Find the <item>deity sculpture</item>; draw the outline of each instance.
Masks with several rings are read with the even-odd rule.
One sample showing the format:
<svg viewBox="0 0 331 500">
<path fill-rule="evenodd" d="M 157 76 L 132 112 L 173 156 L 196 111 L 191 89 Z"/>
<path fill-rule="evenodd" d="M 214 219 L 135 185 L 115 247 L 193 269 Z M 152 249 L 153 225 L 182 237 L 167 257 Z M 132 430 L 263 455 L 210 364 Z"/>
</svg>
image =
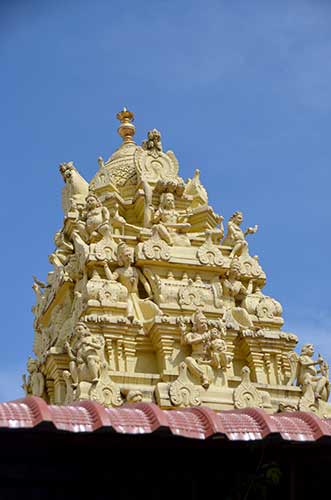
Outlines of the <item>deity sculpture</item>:
<svg viewBox="0 0 331 500">
<path fill-rule="evenodd" d="M 109 231 L 110 216 L 107 208 L 103 206 L 97 196 L 90 192 L 86 198 L 86 210 L 83 216 L 83 220 L 78 221 L 77 224 L 78 231 L 83 239 L 90 244 L 90 252 L 93 252 L 96 243 L 102 239 Z"/>
<path fill-rule="evenodd" d="M 186 221 L 190 214 L 188 211 L 182 212 L 178 212 L 175 207 L 175 198 L 173 193 L 167 192 L 161 194 L 159 207 L 152 216 L 152 222 L 154 225 L 154 230 L 159 236 L 163 240 L 169 245 L 171 246 L 175 244 L 183 244 L 187 247 L 190 243 L 188 238 L 185 234 L 192 226 Z"/>
<path fill-rule="evenodd" d="M 69 367 L 71 376 L 73 381 L 73 387 L 76 387 L 81 381 L 94 383 L 99 380 L 102 365 L 105 361 L 104 356 L 104 340 L 100 335 L 94 336 L 83 322 L 77 322 L 75 329 L 75 335 L 78 337 L 72 349 L 67 341 L 65 345 L 70 359 Z"/>
<path fill-rule="evenodd" d="M 49 262 L 53 264 L 56 267 L 62 267 L 67 264 L 69 258 L 73 253 L 74 248 L 71 242 L 67 241 L 62 231 L 55 232 L 54 242 L 56 246 L 56 250 L 49 256 Z"/>
<path fill-rule="evenodd" d="M 210 358 L 210 363 L 213 368 L 226 370 L 228 366 L 231 361 L 231 356 L 227 352 L 227 347 L 226 343 L 224 339 L 225 334 L 224 329 L 220 330 L 216 328 L 212 328 L 210 331 L 209 341 L 207 347 L 207 352 Z"/>
<path fill-rule="evenodd" d="M 30 357 L 28 360 L 27 367 L 29 374 L 27 380 L 25 373 L 22 377 L 23 379 L 23 383 L 22 387 L 27 395 L 32 395 L 42 397 L 44 392 L 45 383 L 43 374 L 39 370 L 38 362 L 34 359 Z"/>
<path fill-rule="evenodd" d="M 242 212 L 236 211 L 230 218 L 228 222 L 227 229 L 227 233 L 225 238 L 222 243 L 222 245 L 231 247 L 230 258 L 243 255 L 248 255 L 248 245 L 244 237 L 249 234 L 253 234 L 257 232 L 258 226 L 251 227 L 247 228 L 245 232 L 239 227 L 243 221 L 243 216 Z"/>
<path fill-rule="evenodd" d="M 302 347 L 300 356 L 298 357 L 297 374 L 297 384 L 302 387 L 304 396 L 310 385 L 314 394 L 315 400 L 321 399 L 327 402 L 330 390 L 329 391 L 328 365 L 319 354 L 317 361 L 313 361 L 312 357 L 314 354 L 314 346 L 308 343 Z M 315 368 L 319 365 L 319 369 Z"/>
<path fill-rule="evenodd" d="M 148 139 L 142 143 L 142 148 L 148 151 L 152 154 L 156 156 L 157 156 L 159 152 L 162 152 L 161 136 L 160 132 L 156 129 L 155 129 L 148 131 L 148 136 L 147 134 Z"/>
<path fill-rule="evenodd" d="M 193 327 L 191 332 L 187 332 L 184 324 L 180 325 L 182 332 L 182 338 L 183 344 L 190 346 L 192 350 L 191 355 L 185 358 L 186 365 L 191 376 L 196 380 L 207 390 L 213 377 L 213 372 L 212 368 L 226 370 L 231 361 L 231 357 L 227 352 L 227 347 L 224 339 L 225 335 L 225 329 L 221 326 L 218 328 L 214 327 L 210 329 L 207 318 L 201 310 L 197 309 L 192 318 Z"/>
<path fill-rule="evenodd" d="M 230 268 L 225 279 L 222 281 L 223 299 L 223 304 L 225 308 L 240 326 L 247 328 L 253 328 L 253 323 L 248 313 L 244 308 L 239 306 L 248 294 L 252 293 L 253 281 L 250 281 L 247 288 L 244 286 L 240 280 L 240 263 L 238 258 L 234 258 L 231 262 Z"/>
<path fill-rule="evenodd" d="M 150 300 L 152 293 L 151 288 L 146 278 L 139 268 L 132 266 L 133 257 L 131 248 L 123 243 L 119 243 L 117 250 L 117 260 L 119 265 L 112 274 L 105 262 L 105 267 L 106 277 L 111 280 L 118 280 L 128 291 L 128 297 L 127 316 L 131 321 L 135 319 L 145 324 L 145 327 L 152 322 L 156 315 L 161 315 L 162 313 L 156 304 Z M 145 290 L 148 298 L 139 299 L 138 287 L 140 281 Z"/>
<path fill-rule="evenodd" d="M 209 337 L 209 332 L 208 321 L 205 315 L 201 311 L 197 310 L 192 317 L 193 327 L 192 332 L 186 332 L 183 328 L 182 332 L 183 338 L 183 343 L 191 346 L 192 351 L 191 355 L 185 358 L 185 362 L 192 377 L 200 382 L 203 387 L 207 389 L 210 385 L 210 381 L 202 365 L 205 364 L 205 360 L 206 342 Z"/>
</svg>

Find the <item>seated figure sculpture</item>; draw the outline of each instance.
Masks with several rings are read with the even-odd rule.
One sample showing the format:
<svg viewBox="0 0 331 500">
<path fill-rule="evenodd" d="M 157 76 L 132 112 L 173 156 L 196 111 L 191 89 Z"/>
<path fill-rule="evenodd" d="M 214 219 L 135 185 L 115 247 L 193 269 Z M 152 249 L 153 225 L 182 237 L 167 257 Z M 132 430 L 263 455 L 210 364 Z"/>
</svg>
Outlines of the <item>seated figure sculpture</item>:
<svg viewBox="0 0 331 500">
<path fill-rule="evenodd" d="M 186 221 L 190 214 L 188 211 L 182 212 L 178 212 L 175 207 L 175 198 L 173 193 L 166 192 L 161 194 L 159 207 L 152 216 L 153 229 L 154 233 L 157 233 L 161 239 L 171 246 L 175 244 L 186 246 L 190 246 L 189 238 L 184 234 L 190 229 L 191 225 Z"/>
<path fill-rule="evenodd" d="M 257 233 L 258 226 L 251 227 L 247 228 L 245 232 L 239 227 L 243 221 L 243 216 L 242 212 L 236 211 L 230 218 L 227 225 L 227 233 L 222 243 L 222 245 L 231 247 L 231 251 L 229 257 L 232 258 L 236 256 L 248 256 L 248 245 L 245 239 L 245 235 Z"/>
<path fill-rule="evenodd" d="M 322 399 L 323 401 L 327 401 L 329 396 L 329 389 L 328 368 L 327 364 L 319 354 L 317 361 L 313 361 L 312 357 L 314 354 L 314 346 L 308 343 L 302 347 L 300 356 L 298 357 L 297 374 L 297 384 L 302 387 L 303 395 L 311 388 L 314 394 L 315 400 Z M 319 365 L 319 369 L 315 368 Z"/>
</svg>

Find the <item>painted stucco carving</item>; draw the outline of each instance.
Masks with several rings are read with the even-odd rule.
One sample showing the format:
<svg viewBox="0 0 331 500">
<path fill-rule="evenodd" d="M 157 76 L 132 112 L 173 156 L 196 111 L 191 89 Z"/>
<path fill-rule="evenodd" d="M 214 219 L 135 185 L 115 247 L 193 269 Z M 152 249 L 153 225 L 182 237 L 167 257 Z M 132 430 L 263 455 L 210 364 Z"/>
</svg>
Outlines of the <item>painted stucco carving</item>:
<svg viewBox="0 0 331 500">
<path fill-rule="evenodd" d="M 235 212 L 229 219 L 224 237 L 223 217 L 209 205 L 207 192 L 200 179 L 200 171 L 196 169 L 192 177 L 185 182 L 179 175 L 179 164 L 174 152 L 163 149 L 160 131 L 151 129 L 141 147 L 134 142 L 135 129 L 133 113 L 125 108 L 117 115 L 122 143 L 108 159 L 98 158 L 98 171 L 89 184 L 80 174 L 72 162 L 60 164 L 60 171 L 64 181 L 62 192 L 63 223 L 54 236 L 55 249 L 48 258 L 52 267 L 44 281 L 34 277 L 33 288 L 37 300 L 33 307 L 35 336 L 33 347 L 35 359 L 29 362 L 24 388 L 27 393 L 37 395 L 54 404 L 66 404 L 83 399 L 95 400 L 107 406 L 119 406 L 125 402 L 152 401 L 164 408 L 206 405 L 216 409 L 257 406 L 272 412 L 285 407 L 306 408 L 321 415 L 331 414 L 327 401 L 329 393 L 328 365 L 320 357 L 313 363 L 311 351 L 299 355 L 294 352 L 299 338 L 283 330 L 282 306 L 276 299 L 263 293 L 266 277 L 257 255 L 250 255 L 247 236 L 257 231 L 257 226 L 242 229 L 243 213 Z"/>
</svg>

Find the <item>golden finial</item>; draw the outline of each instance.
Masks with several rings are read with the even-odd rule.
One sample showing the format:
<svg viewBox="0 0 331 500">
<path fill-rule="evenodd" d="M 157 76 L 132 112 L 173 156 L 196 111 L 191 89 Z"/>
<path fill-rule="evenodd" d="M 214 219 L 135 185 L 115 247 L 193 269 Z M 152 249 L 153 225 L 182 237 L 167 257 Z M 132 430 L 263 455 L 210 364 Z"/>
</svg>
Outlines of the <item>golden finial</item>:
<svg viewBox="0 0 331 500">
<path fill-rule="evenodd" d="M 117 113 L 116 117 L 121 123 L 118 129 L 118 133 L 122 138 L 124 142 L 124 143 L 133 142 L 132 136 L 133 137 L 135 133 L 135 127 L 132 122 L 134 121 L 134 116 L 133 112 L 128 111 L 124 106 L 123 110 Z"/>
</svg>

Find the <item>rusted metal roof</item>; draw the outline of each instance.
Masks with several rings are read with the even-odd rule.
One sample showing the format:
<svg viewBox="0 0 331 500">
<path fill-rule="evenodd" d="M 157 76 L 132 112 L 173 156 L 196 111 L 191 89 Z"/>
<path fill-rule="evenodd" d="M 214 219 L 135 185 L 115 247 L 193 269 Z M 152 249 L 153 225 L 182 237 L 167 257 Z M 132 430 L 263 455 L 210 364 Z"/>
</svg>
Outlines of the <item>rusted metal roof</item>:
<svg viewBox="0 0 331 500">
<path fill-rule="evenodd" d="M 166 429 L 171 435 L 203 440 L 215 436 L 222 437 L 230 441 L 256 441 L 275 436 L 285 441 L 306 442 L 311 442 L 331 437 L 331 419 L 321 419 L 314 414 L 302 412 L 280 413 L 270 415 L 259 409 L 248 409 L 217 412 L 205 407 L 181 409 L 177 410 L 161 410 L 157 405 L 144 403 L 128 404 L 118 408 L 106 408 L 96 402 L 84 401 L 67 406 L 48 405 L 45 401 L 37 397 L 31 396 L 25 398 L 0 404 L 0 429 L 32 429 L 44 424 L 49 424 L 49 431 L 63 431 L 77 433 L 89 433 L 99 430 L 110 430 L 119 434 L 146 434 L 157 433 Z"/>
</svg>

